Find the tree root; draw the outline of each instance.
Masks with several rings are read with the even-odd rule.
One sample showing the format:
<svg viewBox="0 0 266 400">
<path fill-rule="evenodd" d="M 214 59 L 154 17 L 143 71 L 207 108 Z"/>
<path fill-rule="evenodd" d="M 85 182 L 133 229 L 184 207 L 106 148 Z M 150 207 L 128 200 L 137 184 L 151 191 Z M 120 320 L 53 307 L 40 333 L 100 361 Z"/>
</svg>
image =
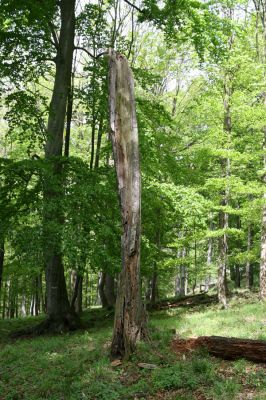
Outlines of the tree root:
<svg viewBox="0 0 266 400">
<path fill-rule="evenodd" d="M 80 319 L 77 314 L 68 313 L 64 316 L 59 318 L 53 318 L 49 317 L 36 326 L 16 331 L 9 336 L 14 339 L 19 338 L 34 336 L 53 334 L 60 334 L 76 330 L 81 328 L 81 323 Z"/>
</svg>

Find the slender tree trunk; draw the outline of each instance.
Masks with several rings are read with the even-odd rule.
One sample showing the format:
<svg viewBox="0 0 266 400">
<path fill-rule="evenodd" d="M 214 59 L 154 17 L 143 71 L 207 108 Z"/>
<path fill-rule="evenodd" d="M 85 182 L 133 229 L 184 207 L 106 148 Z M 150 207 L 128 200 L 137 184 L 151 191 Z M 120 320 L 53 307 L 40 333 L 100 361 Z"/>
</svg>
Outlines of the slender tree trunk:
<svg viewBox="0 0 266 400">
<path fill-rule="evenodd" d="M 73 109 L 73 100 L 74 82 L 74 78 L 72 73 L 72 81 L 71 86 L 69 90 L 67 104 L 67 111 L 66 128 L 65 143 L 64 154 L 67 158 L 69 155 L 70 141 L 71 125 Z"/>
<path fill-rule="evenodd" d="M 60 4 L 61 14 L 61 26 L 56 59 L 56 68 L 54 85 L 48 120 L 47 135 L 47 139 L 45 151 L 45 156 L 51 167 L 50 173 L 44 181 L 44 229 L 45 245 L 44 252 L 46 279 L 47 303 L 47 320 L 46 326 L 48 330 L 60 331 L 66 329 L 74 329 L 78 322 L 76 315 L 72 312 L 68 298 L 62 256 L 62 231 L 64 222 L 64 218 L 61 201 L 64 194 L 62 172 L 62 166 L 60 158 L 62 154 L 63 138 L 67 99 L 71 85 L 71 74 L 74 44 L 75 18 L 75 0 L 61 0 Z"/>
<path fill-rule="evenodd" d="M 102 272 L 99 281 L 98 288 L 101 304 L 103 308 L 107 308 L 108 306 L 108 304 L 104 288 L 105 286 L 105 280 L 106 272 Z"/>
<path fill-rule="evenodd" d="M 227 181 L 226 183 L 226 187 L 222 194 L 222 198 L 220 203 L 221 207 L 219 214 L 219 228 L 225 232 L 219 237 L 219 243 L 218 248 L 219 252 L 218 261 L 218 276 L 217 283 L 218 295 L 219 303 L 224 307 L 222 308 L 227 308 L 227 295 L 226 274 L 227 264 L 228 242 L 226 230 L 229 225 L 229 218 L 228 213 L 223 209 L 228 205 L 229 199 L 229 189 Z M 231 78 L 229 74 L 225 72 L 224 85 L 224 130 L 227 135 L 227 150 L 230 145 L 231 131 L 232 129 L 230 104 L 232 91 L 231 86 Z M 221 164 L 222 176 L 227 180 L 230 175 L 230 159 L 222 157 Z M 230 43 L 230 49 L 232 44 Z"/>
<path fill-rule="evenodd" d="M 205 292 L 208 292 L 211 278 L 211 269 L 213 254 L 213 239 L 211 238 L 208 239 L 207 258 L 207 271 L 208 273 L 205 279 Z M 209 224 L 210 230 L 213 230 L 213 222 L 212 217 L 211 215 L 210 222 L 210 226 Z"/>
<path fill-rule="evenodd" d="M 83 310 L 83 276 L 81 275 L 79 280 L 78 291 L 77 297 L 75 305 L 75 310 L 77 314 L 81 314 Z"/>
<path fill-rule="evenodd" d="M 219 250 L 218 263 L 218 276 L 217 281 L 218 297 L 219 303 L 224 307 L 222 308 L 227 308 L 227 291 L 226 280 L 227 258 L 227 236 L 225 232 L 219 239 L 218 250 Z M 220 210 L 219 217 L 219 225 L 220 229 L 226 229 L 228 226 L 228 214 Z"/>
<path fill-rule="evenodd" d="M 261 244 L 261 250 L 260 271 L 260 298 L 262 301 L 266 301 L 266 190 L 264 193 L 264 202 L 262 214 L 262 221 Z M 263 24 L 263 45 L 264 49 L 263 54 L 264 72 L 265 83 L 266 85 L 266 1 L 263 1 L 263 10 L 262 8 L 263 14 L 262 22 Z M 263 127 L 264 140 L 263 145 L 264 155 L 263 160 L 264 172 L 263 181 L 265 185 L 266 183 L 266 126 Z M 266 92 L 264 92 L 264 105 L 266 109 Z"/>
<path fill-rule="evenodd" d="M 5 245 L 4 240 L 5 239 L 1 238 L 0 243 L 0 294 L 1 292 L 3 276 L 4 257 L 5 251 Z"/>
<path fill-rule="evenodd" d="M 240 288 L 241 286 L 241 278 L 240 269 L 239 265 L 235 265 L 235 284 L 236 288 Z"/>
<path fill-rule="evenodd" d="M 2 318 L 5 319 L 6 315 L 6 310 L 7 294 L 8 286 L 8 282 L 6 281 L 4 286 L 3 289 L 3 297 L 2 314 Z"/>
<path fill-rule="evenodd" d="M 179 296 L 180 295 L 181 285 L 180 273 L 179 271 L 175 279 L 175 296 Z"/>
<path fill-rule="evenodd" d="M 249 258 L 250 256 L 251 247 L 252 243 L 252 233 L 250 225 L 248 228 L 247 243 L 247 247 L 248 259 L 246 263 L 246 287 L 249 289 L 251 289 L 253 285 L 253 266 L 252 266 Z"/>
<path fill-rule="evenodd" d="M 89 308 L 88 307 L 89 302 L 88 301 L 88 294 L 89 280 L 89 276 L 88 271 L 86 271 L 85 276 L 85 309 Z"/>
<path fill-rule="evenodd" d="M 72 271 L 73 277 L 72 276 L 73 282 L 73 290 L 71 302 L 71 308 L 73 311 L 74 309 L 76 313 L 79 314 L 82 312 L 82 289 L 83 279 L 82 274 L 76 271 Z"/>
<path fill-rule="evenodd" d="M 103 129 L 103 114 L 101 114 L 100 118 L 98 131 L 97 142 L 95 158 L 95 163 L 94 167 L 96 170 L 99 166 L 100 154 L 101 144 Z"/>
<path fill-rule="evenodd" d="M 180 295 L 182 296 L 186 296 L 188 291 L 188 281 L 187 268 L 184 261 L 183 265 L 181 265 L 180 270 L 181 283 L 180 288 Z M 182 251 L 182 257 L 184 260 L 187 255 L 187 250 L 185 247 Z"/>
<path fill-rule="evenodd" d="M 122 254 L 122 268 L 117 296 L 113 338 L 111 348 L 111 354 L 113 358 L 126 358 L 134 351 L 137 340 L 147 336 L 146 317 L 141 297 L 140 268 L 140 227 L 141 223 L 140 202 L 141 195 L 139 157 L 138 135 L 135 105 L 133 77 L 127 61 L 123 56 L 112 51 L 110 55 L 109 68 L 109 104 L 111 133 L 121 209 L 123 231 L 121 240 Z"/>
<path fill-rule="evenodd" d="M 9 280 L 8 289 L 8 314 L 9 318 L 15 318 L 16 304 L 16 297 L 15 299 L 17 287 L 14 276 L 11 278 L 14 278 Z"/>
<path fill-rule="evenodd" d="M 266 205 L 264 205 L 263 208 L 262 224 L 261 245 L 261 252 L 260 271 L 260 299 L 264 301 L 266 301 Z M 265 204 L 266 202 L 266 193 L 265 191 L 264 198 Z M 266 173 L 264 180 L 266 184 Z M 265 168 L 266 166 L 266 161 L 265 163 Z"/>
<path fill-rule="evenodd" d="M 105 285 L 104 289 L 107 302 L 108 306 L 108 308 L 112 308 L 114 307 L 116 302 L 115 287 L 114 277 L 108 273 L 106 273 L 105 280 Z"/>
<path fill-rule="evenodd" d="M 151 304 L 154 305 L 157 299 L 157 278 L 158 280 L 157 267 L 155 262 L 154 269 L 151 281 Z"/>
<path fill-rule="evenodd" d="M 257 56 L 260 60 L 259 34 L 258 22 L 260 17 L 262 25 L 263 35 L 263 44 L 262 57 L 261 57 L 264 67 L 264 85 L 266 85 L 266 1 L 264 0 L 263 1 L 253 0 L 255 6 L 256 12 L 256 44 Z M 266 191 L 263 198 L 264 202 L 262 213 L 262 220 L 261 243 L 260 271 L 260 299 L 266 302 Z M 262 128 L 264 138 L 263 141 L 263 154 L 264 152 L 263 161 L 263 166 L 266 171 L 266 126 Z M 264 89 L 264 105 L 266 109 L 266 92 Z M 264 184 L 266 184 L 266 174 L 264 171 L 263 180 Z"/>
<path fill-rule="evenodd" d="M 26 307 L 26 297 L 25 293 L 22 294 L 21 303 L 21 314 L 24 318 L 27 314 Z"/>
</svg>

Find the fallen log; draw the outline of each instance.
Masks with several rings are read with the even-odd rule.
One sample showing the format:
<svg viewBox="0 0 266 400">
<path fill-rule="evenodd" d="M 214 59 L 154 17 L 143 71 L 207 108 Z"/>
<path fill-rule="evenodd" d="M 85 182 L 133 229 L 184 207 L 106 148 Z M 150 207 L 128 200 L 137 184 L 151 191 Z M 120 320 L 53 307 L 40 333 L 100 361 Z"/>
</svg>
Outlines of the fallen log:
<svg viewBox="0 0 266 400">
<path fill-rule="evenodd" d="M 187 296 L 165 300 L 158 302 L 153 305 L 151 304 L 147 304 L 147 309 L 150 310 L 161 310 L 169 308 L 174 308 L 183 307 L 192 308 L 199 305 L 204 305 L 208 304 L 217 303 L 218 301 L 217 295 L 210 295 L 203 293 L 200 294 Z"/>
<path fill-rule="evenodd" d="M 215 336 L 201 336 L 203 337 L 184 339 L 176 339 L 172 341 L 172 348 L 175 353 L 180 354 L 192 351 L 200 348 L 204 348 L 212 355 L 223 359 L 232 360 L 243 358 L 253 361 L 266 363 L 266 340 L 256 340 L 236 338 Z"/>
</svg>

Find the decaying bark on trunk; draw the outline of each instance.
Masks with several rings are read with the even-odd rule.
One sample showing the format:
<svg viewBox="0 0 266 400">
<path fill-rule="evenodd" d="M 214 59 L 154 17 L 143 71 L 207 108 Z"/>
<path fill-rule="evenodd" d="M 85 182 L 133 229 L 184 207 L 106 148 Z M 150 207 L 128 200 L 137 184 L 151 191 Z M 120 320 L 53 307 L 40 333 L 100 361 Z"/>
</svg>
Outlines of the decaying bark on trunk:
<svg viewBox="0 0 266 400">
<path fill-rule="evenodd" d="M 205 348 L 210 354 L 223 359 L 234 360 L 234 359 L 245 358 L 245 359 L 257 362 L 266 362 L 266 340 L 255 340 L 235 338 L 214 336 L 202 336 L 202 337 L 187 339 L 177 339 L 173 340 L 172 345 L 172 349 L 178 354 L 200 348 Z"/>
<path fill-rule="evenodd" d="M 111 51 L 109 57 L 109 104 L 111 137 L 118 184 L 122 221 L 122 236 L 121 240 L 122 254 L 122 268 L 117 296 L 113 338 L 110 355 L 114 358 L 126 358 L 134 351 L 137 341 L 147 335 L 146 326 L 146 319 L 141 298 L 140 269 L 140 230 L 141 216 L 140 203 L 141 189 L 139 159 L 138 133 L 135 106 L 133 77 L 127 61 L 121 54 Z"/>
</svg>

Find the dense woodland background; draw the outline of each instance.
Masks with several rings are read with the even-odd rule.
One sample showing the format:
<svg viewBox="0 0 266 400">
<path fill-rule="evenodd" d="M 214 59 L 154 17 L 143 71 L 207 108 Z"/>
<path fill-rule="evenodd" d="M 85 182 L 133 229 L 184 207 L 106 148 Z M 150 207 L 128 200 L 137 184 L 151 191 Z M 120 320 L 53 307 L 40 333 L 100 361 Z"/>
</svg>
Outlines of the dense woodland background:
<svg viewBox="0 0 266 400">
<path fill-rule="evenodd" d="M 143 297 L 152 302 L 161 298 L 206 290 L 217 282 L 217 268 L 226 270 L 228 286 L 258 287 L 261 249 L 266 238 L 261 235 L 264 181 L 265 71 L 264 3 L 224 1 L 212 3 L 190 2 L 157 4 L 149 1 L 134 6 L 122 1 L 92 1 L 76 3 L 75 47 L 72 66 L 72 83 L 69 92 L 62 157 L 62 176 L 58 185 L 60 206 L 64 221 L 53 221 L 52 242 L 59 234 L 62 238 L 61 247 L 68 293 L 71 299 L 78 276 L 79 284 L 76 306 L 78 310 L 97 304 L 114 305 L 116 283 L 120 267 L 120 215 L 109 134 L 107 81 L 108 71 L 107 57 L 100 55 L 108 48 L 114 48 L 128 58 L 134 75 L 140 144 L 142 183 L 142 235 L 141 266 Z M 50 173 L 44 150 L 47 133 L 46 129 L 55 71 L 54 62 L 58 37 L 59 17 L 55 2 L 2 1 L 1 6 L 1 245 L 0 271 L 2 318 L 41 313 L 45 311 L 45 290 L 43 248 L 51 245 L 43 230 L 43 185 Z"/>
<path fill-rule="evenodd" d="M 266 154 L 266 2 L 262 0 L 183 0 L 0 0 L 0 332 L 4 345 L 0 344 L 5 367 L 0 378 L 0 400 L 81 399 L 202 399 L 263 399 L 266 392 L 265 368 L 241 361 L 234 364 L 221 364 L 202 353 L 176 358 L 181 350 L 168 342 L 172 336 L 219 335 L 265 340 L 266 260 Z M 124 119 L 136 111 L 138 130 L 141 179 L 141 222 L 140 277 L 138 269 L 139 248 L 130 249 L 127 260 L 137 259 L 130 271 L 119 283 L 120 272 L 126 270 L 124 239 L 127 220 L 124 214 L 121 222 L 121 184 L 118 189 L 116 174 L 117 162 L 110 124 L 110 101 L 112 90 L 116 90 L 116 123 L 123 127 Z M 125 81 L 110 89 L 112 57 L 130 67 L 134 81 L 135 102 L 123 101 L 123 85 L 130 81 L 130 70 L 125 69 Z M 130 360 L 118 373 L 108 358 L 115 309 L 115 325 L 111 350 L 113 358 Z M 49 332 L 66 334 L 10 343 L 8 335 L 25 338 Z M 265 353 L 265 342 L 250 352 L 262 361 Z M 153 340 L 135 347 L 136 342 L 141 336 Z M 31 378 L 37 374 L 40 380 L 38 386 Z M 133 141 L 123 147 L 128 152 Z M 83 328 L 72 336 L 68 332 Z"/>
</svg>

